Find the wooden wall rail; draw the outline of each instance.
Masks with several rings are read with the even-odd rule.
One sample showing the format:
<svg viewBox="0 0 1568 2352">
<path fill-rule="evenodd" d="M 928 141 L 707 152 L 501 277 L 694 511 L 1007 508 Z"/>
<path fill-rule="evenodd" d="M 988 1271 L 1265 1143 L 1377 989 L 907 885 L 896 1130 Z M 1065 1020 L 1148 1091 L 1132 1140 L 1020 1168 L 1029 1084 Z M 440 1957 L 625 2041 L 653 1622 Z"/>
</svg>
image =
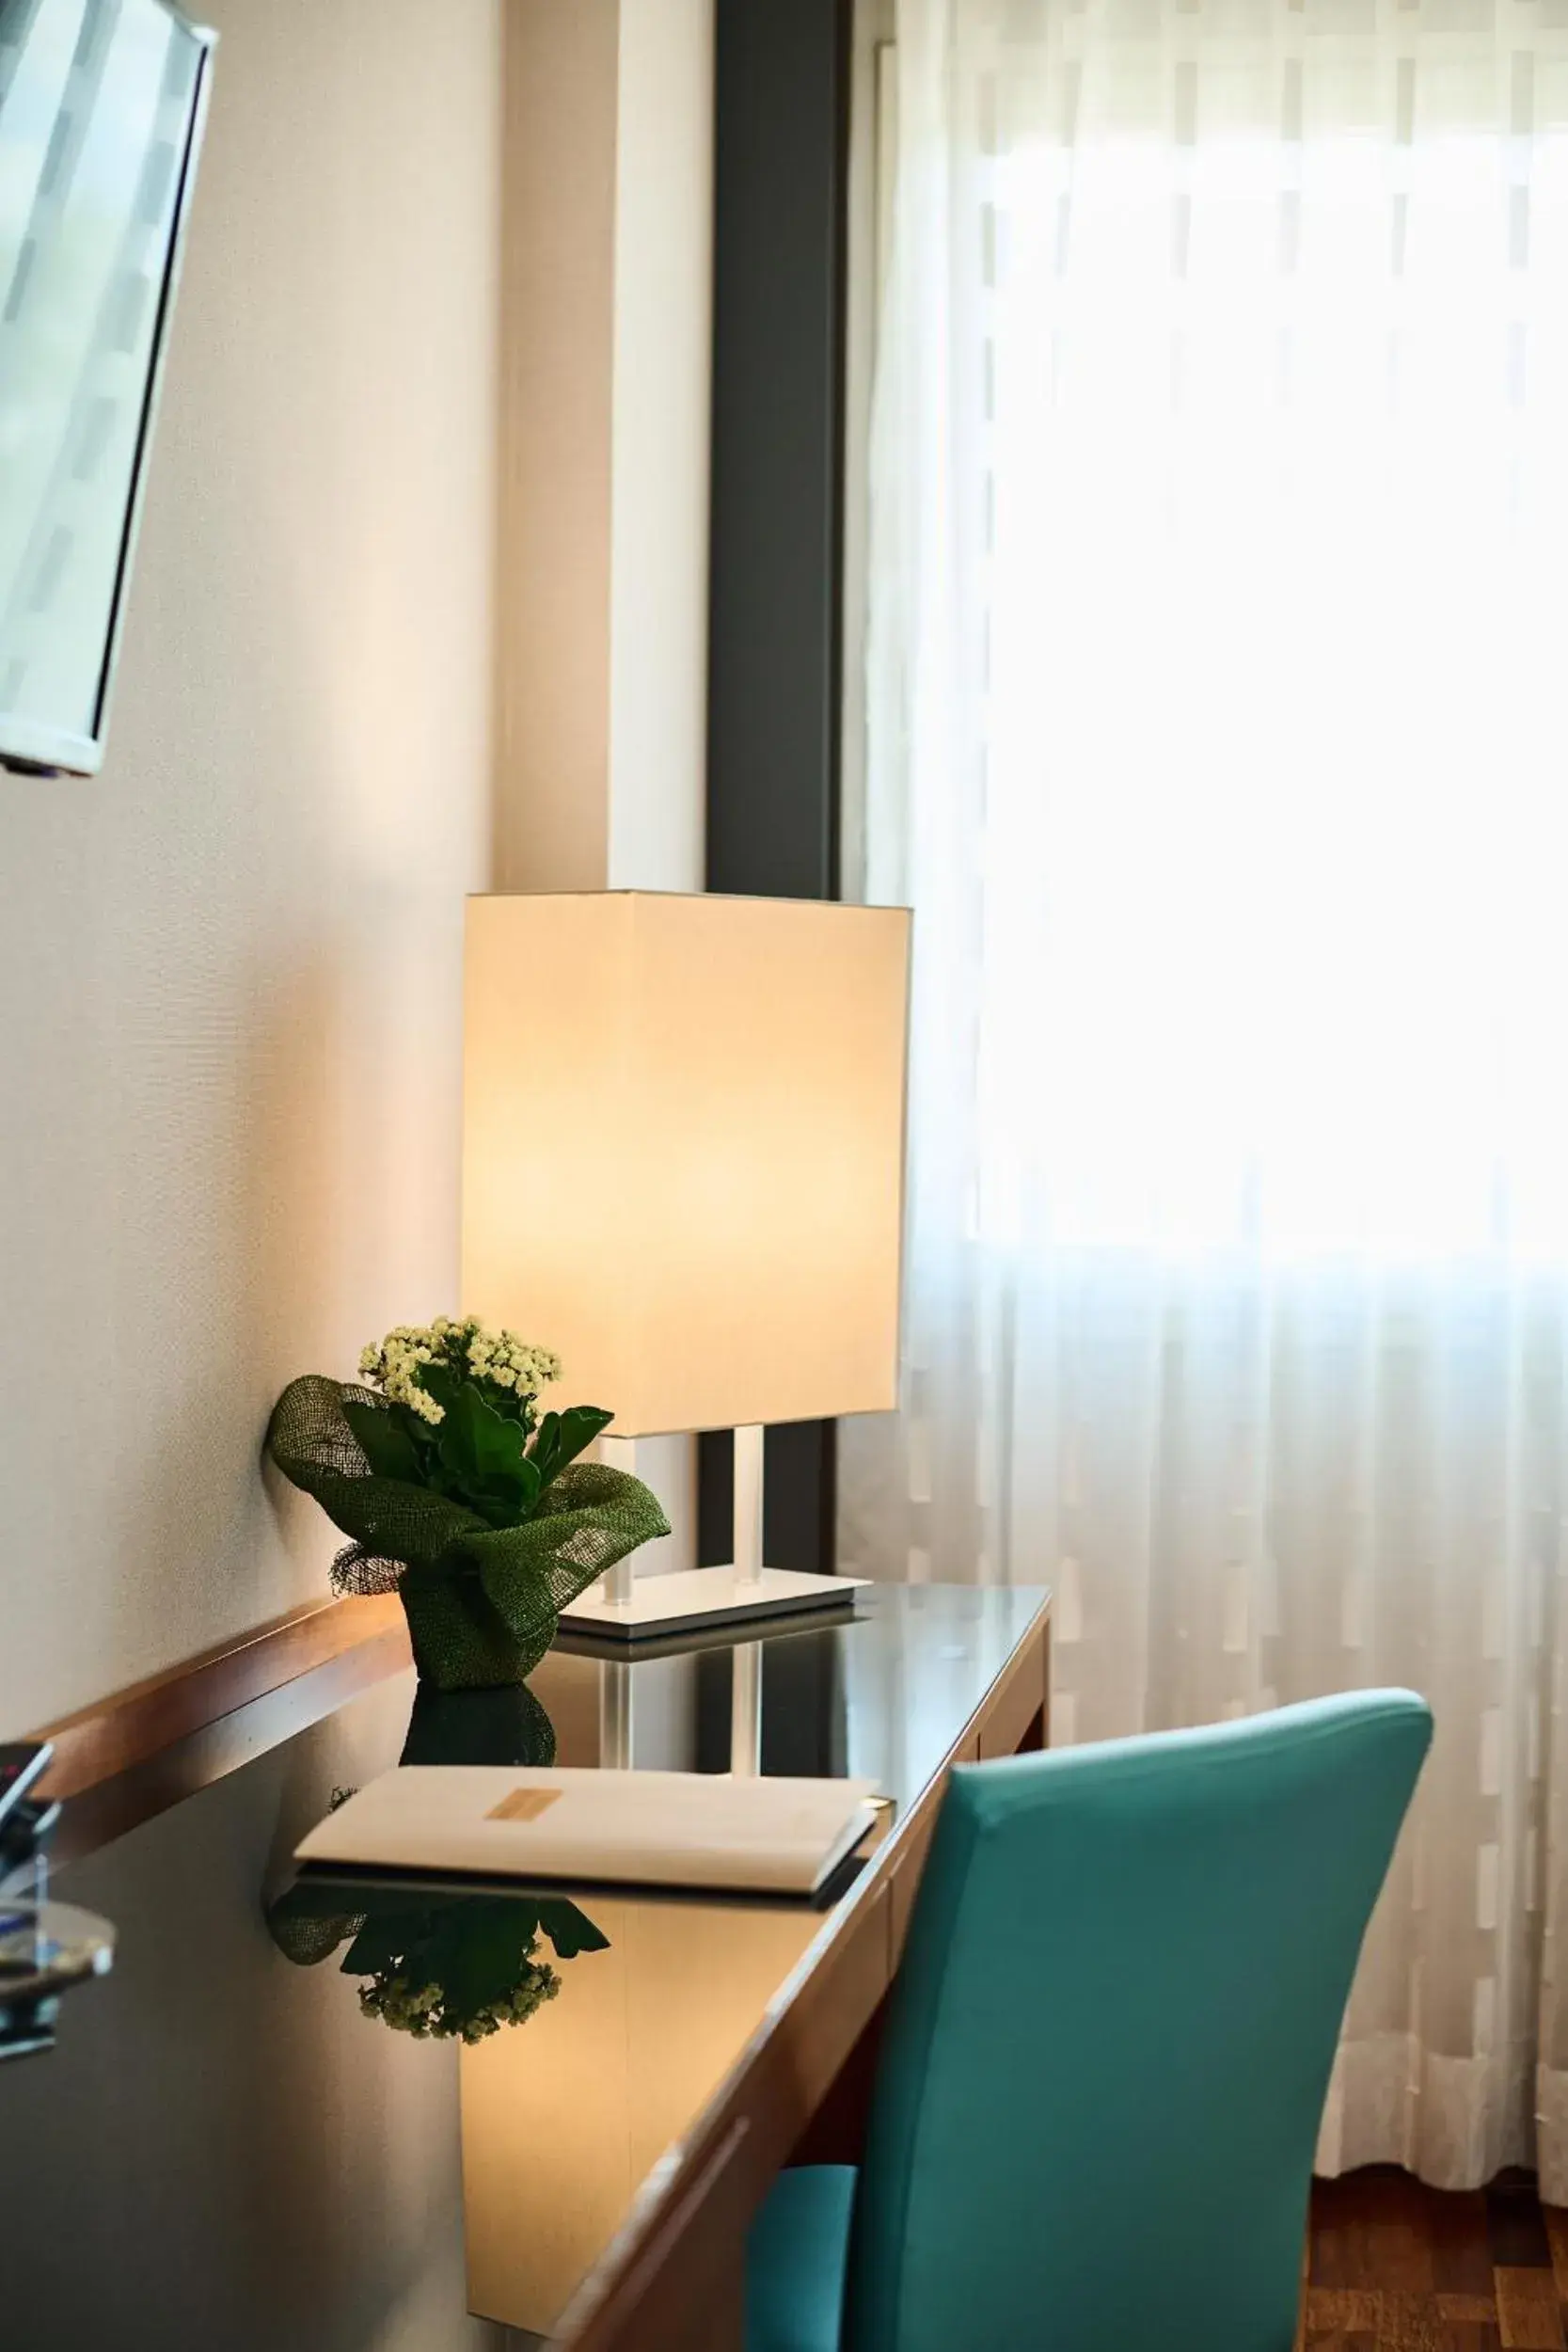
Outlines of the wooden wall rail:
<svg viewBox="0 0 1568 2352">
<path fill-rule="evenodd" d="M 314 1602 L 41 1727 L 33 1736 L 52 1740 L 56 1756 L 42 1788 L 54 1797 L 77 1797 L 142 1764 L 236 1710 L 331 1662 L 346 1661 L 348 1688 L 364 1687 L 410 1662 L 402 1605 L 395 1595 Z"/>
</svg>

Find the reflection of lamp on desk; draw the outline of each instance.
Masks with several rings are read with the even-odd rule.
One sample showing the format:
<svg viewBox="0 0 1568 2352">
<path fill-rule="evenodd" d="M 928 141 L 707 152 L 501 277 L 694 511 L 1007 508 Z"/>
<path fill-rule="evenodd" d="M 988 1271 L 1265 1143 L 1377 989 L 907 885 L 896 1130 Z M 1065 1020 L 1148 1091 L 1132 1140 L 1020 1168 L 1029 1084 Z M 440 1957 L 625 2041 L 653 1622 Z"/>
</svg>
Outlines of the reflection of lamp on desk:
<svg viewBox="0 0 1568 2352">
<path fill-rule="evenodd" d="M 618 1437 L 735 1427 L 736 1557 L 729 1566 L 633 1580 L 628 1564 L 565 1613 L 570 1623 L 628 1639 L 821 1607 L 849 1597 L 849 1581 L 762 1565 L 763 1425 L 891 1408 L 895 1401 L 909 929 L 906 911 L 815 902 L 613 893 L 477 898 L 468 902 L 462 1290 L 465 1310 L 537 1336 L 563 1357 L 574 1392 L 613 1408 Z"/>
</svg>

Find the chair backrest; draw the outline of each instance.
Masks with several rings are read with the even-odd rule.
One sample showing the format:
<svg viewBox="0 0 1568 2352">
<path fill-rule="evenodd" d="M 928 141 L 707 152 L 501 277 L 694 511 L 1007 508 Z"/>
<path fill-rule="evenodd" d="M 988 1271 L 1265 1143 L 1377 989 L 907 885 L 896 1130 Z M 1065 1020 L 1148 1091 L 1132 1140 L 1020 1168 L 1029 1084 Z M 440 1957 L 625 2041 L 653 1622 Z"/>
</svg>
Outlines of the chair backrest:
<svg viewBox="0 0 1568 2352">
<path fill-rule="evenodd" d="M 846 2343 L 855 2352 L 1291 2352 L 1311 2162 L 1338 2028 L 1362 1938 L 1431 1737 L 1431 1712 L 1414 1693 L 1388 1690 L 1323 1700 L 1208 1729 L 1150 1736 L 954 1771 L 915 1908 L 879 2071 L 855 2220 Z"/>
</svg>

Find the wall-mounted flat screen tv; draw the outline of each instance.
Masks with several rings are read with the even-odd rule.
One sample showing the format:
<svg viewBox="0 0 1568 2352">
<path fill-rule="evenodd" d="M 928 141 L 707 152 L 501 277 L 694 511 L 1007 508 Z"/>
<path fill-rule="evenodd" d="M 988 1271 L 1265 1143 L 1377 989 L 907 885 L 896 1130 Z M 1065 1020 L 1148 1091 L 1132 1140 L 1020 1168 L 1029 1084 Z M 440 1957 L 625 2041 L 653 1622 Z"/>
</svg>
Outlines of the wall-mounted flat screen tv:
<svg viewBox="0 0 1568 2352">
<path fill-rule="evenodd" d="M 161 0 L 0 0 L 0 764 L 30 773 L 95 773 L 102 762 L 106 712 L 215 38 Z"/>
</svg>

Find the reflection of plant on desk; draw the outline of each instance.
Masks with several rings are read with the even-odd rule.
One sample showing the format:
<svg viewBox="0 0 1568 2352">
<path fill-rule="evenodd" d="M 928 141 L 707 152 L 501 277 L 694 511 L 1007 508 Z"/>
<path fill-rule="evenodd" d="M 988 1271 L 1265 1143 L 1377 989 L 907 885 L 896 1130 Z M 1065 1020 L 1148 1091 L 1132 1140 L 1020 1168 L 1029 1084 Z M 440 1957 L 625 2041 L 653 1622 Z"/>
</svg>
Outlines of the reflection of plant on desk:
<svg viewBox="0 0 1568 2352">
<path fill-rule="evenodd" d="M 265 1913 L 274 1942 L 298 1965 L 315 1965 L 347 1943 L 341 1971 L 369 1980 L 358 1989 L 361 2012 L 415 2037 L 479 2042 L 506 2025 L 521 2024 L 561 1990 L 556 1969 L 535 1956 L 542 1933 L 560 1963 L 609 1947 L 605 1935 L 569 1899 L 533 1896 L 430 1892 L 370 1884 L 349 1896 L 341 1885 L 297 1880 Z M 458 1693 L 418 1688 L 400 1761 L 402 1765 L 513 1765 L 546 1768 L 554 1761 L 557 1739 L 547 1712 L 527 1685 Z M 353 1792 L 344 1788 L 334 1798 L 334 1808 Z"/>
<path fill-rule="evenodd" d="M 298 1965 L 317 1964 L 348 1941 L 341 1971 L 368 1980 L 359 1987 L 360 2011 L 417 2039 L 458 2039 L 475 2044 L 506 2026 L 523 2023 L 560 1991 L 556 1969 L 534 1956 L 542 1933 L 561 1963 L 608 1947 L 608 1938 L 567 1899 L 459 1894 L 418 1896 L 405 1889 L 366 1887 L 357 1913 L 345 1914 L 343 1888 L 299 1882 L 267 1911 L 269 1929 L 280 1950 Z"/>
</svg>

